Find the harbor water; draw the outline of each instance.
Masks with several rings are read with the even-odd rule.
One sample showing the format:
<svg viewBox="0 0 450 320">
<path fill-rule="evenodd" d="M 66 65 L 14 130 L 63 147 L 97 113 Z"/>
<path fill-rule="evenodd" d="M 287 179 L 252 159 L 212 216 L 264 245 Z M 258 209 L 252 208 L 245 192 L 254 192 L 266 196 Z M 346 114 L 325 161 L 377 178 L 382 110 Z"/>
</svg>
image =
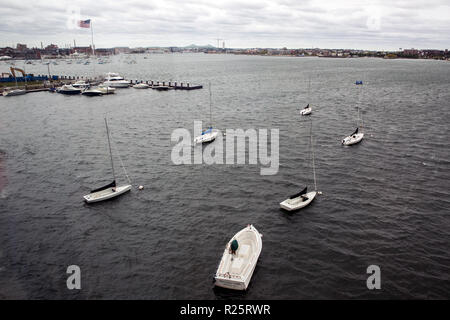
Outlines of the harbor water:
<svg viewBox="0 0 450 320">
<path fill-rule="evenodd" d="M 50 66 L 52 74 L 86 76 L 112 71 L 132 80 L 177 81 L 204 85 L 204 89 L 194 91 L 117 89 L 116 94 L 98 97 L 70 96 L 47 92 L 0 98 L 0 298 L 59 299 L 327 299 L 450 298 L 450 150 L 449 146 L 450 100 L 450 62 L 431 60 L 342 59 L 192 54 L 114 56 L 108 64 L 59 64 Z M 171 159 L 173 130 L 183 127 L 193 132 L 194 119 L 209 122 L 209 81 L 212 88 L 212 115 L 214 127 L 221 129 L 280 129 L 278 174 L 262 176 L 259 165 L 175 165 Z M 226 244 L 234 234 L 251 223 L 262 233 L 263 249 L 248 290 L 241 293 L 214 289 L 212 279 Z M 85 204 L 82 197 L 94 188 L 112 181 L 104 121 L 106 115 L 110 129 L 118 183 L 126 183 L 127 179 L 120 165 L 122 161 L 134 186 L 145 186 L 113 200 L 92 205 Z M 295 213 L 280 211 L 279 203 L 306 186 L 313 188 L 309 143 L 310 118 L 299 116 L 299 110 L 311 103 L 318 191 L 322 192 L 309 207 Z M 361 111 L 365 136 L 360 144 L 350 147 L 341 146 L 341 140 L 357 128 L 357 106 Z M 66 284 L 68 265 L 78 265 L 81 269 L 81 290 L 68 290 Z M 368 290 L 366 283 L 370 264 L 381 268 L 381 290 Z M 47 74 L 47 65 L 25 65 L 28 73 Z M 0 69 L 8 70 L 10 66 L 3 62 Z M 363 80 L 363 85 L 355 86 L 355 80 Z"/>
</svg>

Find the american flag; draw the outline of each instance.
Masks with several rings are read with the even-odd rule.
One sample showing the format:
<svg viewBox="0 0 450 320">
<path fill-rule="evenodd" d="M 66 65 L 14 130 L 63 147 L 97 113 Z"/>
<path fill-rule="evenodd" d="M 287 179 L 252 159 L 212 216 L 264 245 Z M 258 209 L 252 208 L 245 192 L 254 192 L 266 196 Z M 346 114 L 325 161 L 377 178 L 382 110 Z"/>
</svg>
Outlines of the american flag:
<svg viewBox="0 0 450 320">
<path fill-rule="evenodd" d="M 79 23 L 79 27 L 84 28 L 90 28 L 90 19 L 86 20 L 80 20 Z"/>
</svg>

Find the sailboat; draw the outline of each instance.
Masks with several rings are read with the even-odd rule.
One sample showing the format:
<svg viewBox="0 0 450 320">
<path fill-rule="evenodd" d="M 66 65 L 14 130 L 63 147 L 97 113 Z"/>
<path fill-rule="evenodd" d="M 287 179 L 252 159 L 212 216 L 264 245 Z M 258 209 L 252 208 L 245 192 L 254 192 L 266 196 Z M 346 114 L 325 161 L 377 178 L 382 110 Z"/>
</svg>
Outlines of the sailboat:
<svg viewBox="0 0 450 320">
<path fill-rule="evenodd" d="M 308 103 L 306 107 L 304 109 L 300 110 L 300 114 L 303 116 L 310 115 L 312 113 L 312 109 L 309 102 L 310 102 L 310 90 L 311 80 L 309 77 L 308 88 Z"/>
<path fill-rule="evenodd" d="M 357 107 L 358 113 L 358 118 L 357 122 L 359 122 L 361 119 L 361 125 L 358 127 L 356 129 L 352 134 L 346 137 L 342 140 L 342 145 L 347 145 L 345 146 L 353 145 L 358 143 L 363 139 L 364 135 L 365 134 L 358 129 L 362 129 L 362 117 L 360 117 L 360 111 L 359 107 Z"/>
<path fill-rule="evenodd" d="M 109 150 L 112 170 L 113 176 L 113 181 L 105 186 L 92 190 L 89 194 L 84 196 L 85 202 L 89 203 L 102 201 L 114 198 L 126 192 L 131 190 L 131 184 L 119 186 L 116 185 L 116 179 L 115 175 L 113 159 L 111 149 L 109 130 L 106 118 L 105 119 L 105 123 L 108 141 Z"/>
<path fill-rule="evenodd" d="M 2 95 L 6 97 L 7 96 L 14 96 L 26 94 L 28 92 L 24 89 L 19 89 L 18 87 L 17 78 L 14 70 L 22 72 L 25 82 L 25 88 L 26 86 L 26 74 L 24 70 L 17 68 L 10 67 L 11 73 L 13 74 L 15 81 L 16 89 L 10 89 L 3 91 Z"/>
<path fill-rule="evenodd" d="M 309 192 L 308 191 L 308 187 L 306 187 L 299 192 L 291 196 L 287 199 L 280 203 L 280 207 L 285 210 L 289 211 L 293 211 L 301 209 L 309 205 L 315 198 L 317 194 L 321 194 L 321 192 L 317 191 L 317 187 L 315 169 L 314 150 L 313 146 L 312 129 L 312 120 L 311 122 L 310 143 L 311 147 L 312 159 L 312 163 L 314 183 L 314 190 Z"/>
<path fill-rule="evenodd" d="M 195 143 L 205 143 L 210 142 L 215 140 L 218 134 L 218 132 L 217 131 L 213 131 L 212 124 L 212 104 L 211 89 L 211 85 L 209 82 L 209 90 L 210 110 L 210 125 L 207 129 L 202 132 L 200 136 L 197 136 L 194 140 Z"/>
</svg>

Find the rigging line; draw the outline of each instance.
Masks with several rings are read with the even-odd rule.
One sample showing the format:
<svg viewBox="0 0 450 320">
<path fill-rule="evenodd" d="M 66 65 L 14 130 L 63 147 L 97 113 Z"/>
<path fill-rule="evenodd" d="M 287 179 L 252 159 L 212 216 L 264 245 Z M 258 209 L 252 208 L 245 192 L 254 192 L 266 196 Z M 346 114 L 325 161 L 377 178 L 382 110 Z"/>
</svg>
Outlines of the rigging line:
<svg viewBox="0 0 450 320">
<path fill-rule="evenodd" d="M 212 99 L 211 86 L 211 82 L 209 82 L 209 96 L 210 112 L 210 125 L 212 128 Z"/>
<path fill-rule="evenodd" d="M 315 168 L 315 163 L 314 150 L 313 141 L 312 130 L 312 126 L 313 122 L 311 117 L 311 122 L 310 139 L 312 153 L 312 157 L 313 171 L 314 183 L 315 191 L 317 191 L 316 175 Z"/>
<path fill-rule="evenodd" d="M 118 149 L 117 145 L 113 139 L 113 144 L 115 149 L 117 152 L 121 165 L 126 177 L 129 184 L 132 185 L 131 180 L 124 165 L 122 158 Z M 112 135 L 111 136 L 112 138 Z"/>
<path fill-rule="evenodd" d="M 109 130 L 106 117 L 104 118 L 107 132 L 108 144 L 109 147 L 110 157 L 112 169 L 114 180 L 116 179 L 115 174 L 114 166 L 113 161 L 112 153 L 111 149 L 110 138 Z"/>
</svg>

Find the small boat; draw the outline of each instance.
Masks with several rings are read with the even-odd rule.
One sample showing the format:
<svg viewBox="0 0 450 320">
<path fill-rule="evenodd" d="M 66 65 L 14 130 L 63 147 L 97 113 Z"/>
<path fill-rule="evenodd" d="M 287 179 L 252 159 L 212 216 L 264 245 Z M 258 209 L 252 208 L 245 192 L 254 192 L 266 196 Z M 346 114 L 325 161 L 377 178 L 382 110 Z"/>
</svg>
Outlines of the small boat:
<svg viewBox="0 0 450 320">
<path fill-rule="evenodd" d="M 150 86 L 148 84 L 144 83 L 138 83 L 140 84 L 135 84 L 133 87 L 133 88 L 138 89 L 148 89 Z"/>
<path fill-rule="evenodd" d="M 197 144 L 202 143 L 206 143 L 214 141 L 218 135 L 218 131 L 213 131 L 212 124 L 212 108 L 211 85 L 209 85 L 210 115 L 210 127 L 203 131 L 200 136 L 195 137 L 193 142 Z"/>
<path fill-rule="evenodd" d="M 293 211 L 298 210 L 310 204 L 314 199 L 317 194 L 317 191 L 315 191 L 307 192 L 307 188 L 306 186 L 303 190 L 287 199 L 280 203 L 280 207 L 285 210 L 289 211 Z"/>
<path fill-rule="evenodd" d="M 90 85 L 90 84 L 85 82 L 84 80 L 79 80 L 72 84 L 73 87 L 76 88 L 84 89 L 89 87 Z"/>
<path fill-rule="evenodd" d="M 355 132 L 352 134 L 346 137 L 342 140 L 342 144 L 345 145 L 353 145 L 358 143 L 363 139 L 364 135 L 364 133 L 358 131 L 359 128 L 356 128 Z"/>
<path fill-rule="evenodd" d="M 103 95 L 103 91 L 98 88 L 94 87 L 89 87 L 91 88 L 86 88 L 83 92 L 82 90 L 82 95 L 91 96 L 99 96 Z"/>
<path fill-rule="evenodd" d="M 300 110 L 300 113 L 302 116 L 309 115 L 312 113 L 312 109 L 310 105 L 310 103 L 308 103 L 306 107 L 304 109 Z M 308 87 L 308 102 L 310 102 L 310 91 L 311 83 L 311 79 L 309 76 Z"/>
<path fill-rule="evenodd" d="M 245 290 L 247 289 L 255 268 L 262 249 L 262 236 L 253 225 L 249 225 L 240 231 L 227 243 L 220 263 L 217 270 L 214 278 L 216 286 L 229 289 L 238 290 Z"/>
<path fill-rule="evenodd" d="M 312 134 L 312 121 L 311 119 L 310 139 L 310 143 L 312 158 L 312 163 L 314 186 L 314 190 L 307 193 L 307 186 L 301 191 L 291 196 L 287 199 L 281 202 L 280 205 L 281 208 L 288 211 L 295 211 L 303 208 L 307 206 L 315 199 L 316 195 L 322 193 L 317 191 L 317 187 L 315 169 L 314 152 Z"/>
<path fill-rule="evenodd" d="M 102 91 L 103 94 L 114 94 L 116 89 L 114 88 L 102 85 L 100 85 L 99 87 L 98 85 L 98 90 Z"/>
<path fill-rule="evenodd" d="M 359 143 L 363 139 L 364 135 L 364 133 L 363 132 L 359 132 L 359 128 L 360 127 L 362 130 L 362 119 L 360 116 L 359 107 L 357 107 L 358 111 L 358 118 L 357 122 L 359 126 L 352 134 L 346 137 L 342 140 L 342 145 L 347 145 L 345 146 L 353 145 Z"/>
<path fill-rule="evenodd" d="M 27 93 L 27 91 L 23 89 L 11 89 L 3 91 L 2 95 L 6 97 L 7 96 L 12 96 L 23 95 Z"/>
<path fill-rule="evenodd" d="M 305 108 L 300 111 L 300 114 L 304 116 L 306 115 L 310 115 L 312 111 L 312 109 L 309 103 Z"/>
<path fill-rule="evenodd" d="M 113 181 L 105 186 L 93 190 L 88 194 L 83 197 L 86 202 L 90 203 L 102 201 L 114 198 L 123 194 L 131 190 L 131 184 L 119 186 L 116 185 L 116 180 L 115 176 L 114 165 L 112 156 L 110 140 L 109 134 L 109 130 L 106 118 L 105 119 L 105 123 L 107 134 L 110 158 L 113 176 Z"/>
<path fill-rule="evenodd" d="M 194 140 L 194 141 L 196 144 L 201 143 L 205 143 L 210 142 L 215 140 L 218 134 L 218 132 L 214 131 L 212 131 L 212 127 L 209 127 L 209 128 L 202 132 L 200 136 L 197 136 Z"/>
<path fill-rule="evenodd" d="M 70 95 L 80 94 L 82 90 L 83 89 L 73 87 L 72 85 L 68 85 L 66 84 L 57 89 L 56 92 L 58 93 Z"/>
<path fill-rule="evenodd" d="M 155 89 L 161 91 L 166 91 L 172 89 L 172 88 L 166 85 L 154 85 L 153 84 L 152 89 Z"/>
</svg>

